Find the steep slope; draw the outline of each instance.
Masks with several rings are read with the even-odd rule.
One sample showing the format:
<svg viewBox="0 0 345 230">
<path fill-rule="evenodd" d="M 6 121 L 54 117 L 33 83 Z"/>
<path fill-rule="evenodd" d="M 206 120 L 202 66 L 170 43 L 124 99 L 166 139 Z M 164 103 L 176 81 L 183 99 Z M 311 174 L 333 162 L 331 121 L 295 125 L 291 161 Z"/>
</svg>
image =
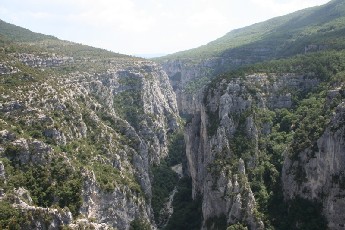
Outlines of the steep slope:
<svg viewBox="0 0 345 230">
<path fill-rule="evenodd" d="M 338 34 L 343 34 L 345 17 L 343 13 L 345 9 L 344 1 L 339 0 L 332 0 L 327 4 L 298 11 L 284 16 L 278 17 L 259 23 L 239 29 L 234 30 L 220 38 L 201 47 L 168 55 L 158 59 L 166 60 L 177 59 L 181 58 L 202 59 L 214 57 L 220 57 L 233 56 L 234 60 L 239 55 L 243 57 L 256 55 L 254 53 L 262 53 L 262 58 L 267 55 L 267 58 L 278 57 L 304 52 L 305 42 L 312 42 L 309 44 L 316 44 L 321 43 L 323 44 L 331 39 L 338 38 Z M 345 45 L 341 40 L 338 44 L 331 44 L 336 48 L 334 45 Z M 235 50 L 241 47 L 243 48 Z"/>
<path fill-rule="evenodd" d="M 188 162 L 188 171 L 193 182 L 193 197 L 202 196 L 203 229 L 226 229 L 226 225 L 233 229 L 242 229 L 245 225 L 250 229 L 327 229 L 343 229 L 342 209 L 343 203 L 343 145 L 344 141 L 343 130 L 343 105 L 345 101 L 344 67 L 345 53 L 341 51 L 310 54 L 253 66 L 218 77 L 207 86 L 203 94 L 204 99 L 200 104 L 200 111 L 196 111 L 186 129 L 186 151 Z M 318 71 L 321 65 L 324 71 Z"/>
<path fill-rule="evenodd" d="M 34 33 L 31 31 L 21 27 L 8 23 L 5 22 L 0 19 L 0 28 L 2 39 L 5 39 L 9 41 L 24 42 L 35 42 L 50 39 L 55 40 L 59 40 L 55 37 L 38 33 Z"/>
<path fill-rule="evenodd" d="M 268 60 L 293 56 L 293 55 L 328 50 L 338 50 L 344 48 L 345 44 L 342 38 L 345 34 L 345 5 L 344 1 L 338 0 L 334 0 L 324 5 L 303 10 L 284 16 L 275 18 L 243 28 L 235 30 L 216 40 L 198 48 L 181 52 L 156 59 L 156 61 L 160 62 L 169 76 L 178 98 L 180 110 L 185 113 L 188 113 L 188 108 L 193 107 L 195 92 L 208 82 L 208 79 L 220 73 L 226 72 L 247 65 Z"/>
<path fill-rule="evenodd" d="M 169 139 L 179 128 L 179 119 L 175 96 L 165 72 L 158 66 L 151 62 L 65 41 L 61 41 L 53 37 L 37 34 L 1 21 L 0 26 L 0 75 L 0 177 L 1 227 L 56 229 L 63 227 L 107 229 L 109 228 L 128 229 L 131 223 L 139 225 L 155 225 L 151 208 L 152 190 L 152 179 L 150 169 L 153 164 L 158 165 L 168 154 Z"/>
</svg>

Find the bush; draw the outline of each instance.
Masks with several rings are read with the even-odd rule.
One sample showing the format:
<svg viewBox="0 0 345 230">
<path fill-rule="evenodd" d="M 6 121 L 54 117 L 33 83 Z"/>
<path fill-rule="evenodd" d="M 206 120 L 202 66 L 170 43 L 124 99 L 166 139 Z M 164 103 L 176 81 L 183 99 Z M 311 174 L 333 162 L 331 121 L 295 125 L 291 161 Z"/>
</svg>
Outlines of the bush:
<svg viewBox="0 0 345 230">
<path fill-rule="evenodd" d="M 248 230 L 248 228 L 246 226 L 239 223 L 232 225 L 227 228 L 226 230 Z"/>
<path fill-rule="evenodd" d="M 74 216 L 77 216 L 82 203 L 81 192 L 82 186 L 82 182 L 80 173 L 75 171 L 63 161 L 63 158 L 59 158 L 52 161 L 51 165 L 30 167 L 25 170 L 25 187 L 29 190 L 34 203 L 42 207 L 49 207 L 56 204 L 61 208 L 68 207 Z"/>
<path fill-rule="evenodd" d="M 129 230 L 150 230 L 152 229 L 150 223 L 145 219 L 137 218 L 133 220 L 130 224 Z"/>
<path fill-rule="evenodd" d="M 9 144 L 11 145 L 8 145 L 4 153 L 5 153 L 6 156 L 11 158 L 12 157 L 16 157 L 18 153 L 20 153 L 21 150 L 22 152 L 22 148 L 20 146 L 16 145 L 15 145 Z"/>
<path fill-rule="evenodd" d="M 20 224 L 22 221 L 21 216 L 18 210 L 11 206 L 7 201 L 1 200 L 0 203 L 0 229 L 20 229 Z"/>
</svg>

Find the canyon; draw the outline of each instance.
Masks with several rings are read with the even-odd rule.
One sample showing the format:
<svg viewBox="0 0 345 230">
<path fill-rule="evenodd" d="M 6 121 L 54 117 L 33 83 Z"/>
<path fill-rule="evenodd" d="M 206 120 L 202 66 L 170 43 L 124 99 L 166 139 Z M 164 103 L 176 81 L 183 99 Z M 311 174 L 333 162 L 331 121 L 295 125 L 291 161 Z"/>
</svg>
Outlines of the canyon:
<svg viewBox="0 0 345 230">
<path fill-rule="evenodd" d="M 151 60 L 119 54 L 43 35 L 0 21 L 0 228 L 27 229 L 275 229 L 344 229 L 345 179 L 345 126 L 345 44 L 343 40 L 345 3 L 339 0 L 334 0 L 323 6 L 308 9 L 231 32 L 217 40 L 199 48 Z M 2 33 L 11 30 L 13 34 Z"/>
</svg>

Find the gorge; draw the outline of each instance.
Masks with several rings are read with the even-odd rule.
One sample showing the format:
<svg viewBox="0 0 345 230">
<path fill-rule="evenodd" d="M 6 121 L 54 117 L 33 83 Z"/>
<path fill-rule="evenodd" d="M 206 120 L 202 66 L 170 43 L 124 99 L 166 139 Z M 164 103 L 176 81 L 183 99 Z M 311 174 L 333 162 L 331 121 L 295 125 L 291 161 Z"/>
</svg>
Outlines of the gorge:
<svg viewBox="0 0 345 230">
<path fill-rule="evenodd" d="M 310 8 L 234 31 L 202 47 L 150 60 L 119 54 L 43 35 L 0 21 L 0 227 L 6 229 L 255 229 L 345 229 L 345 223 L 345 120 L 345 3 L 341 0 L 334 0 L 322 6 Z"/>
</svg>

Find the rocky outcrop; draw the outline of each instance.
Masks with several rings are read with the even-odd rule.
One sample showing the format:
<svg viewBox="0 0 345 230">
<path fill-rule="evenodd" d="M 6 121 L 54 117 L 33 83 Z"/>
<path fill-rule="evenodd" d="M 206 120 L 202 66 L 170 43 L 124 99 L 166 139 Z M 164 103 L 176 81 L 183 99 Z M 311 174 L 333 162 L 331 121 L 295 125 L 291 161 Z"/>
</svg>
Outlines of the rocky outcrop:
<svg viewBox="0 0 345 230">
<path fill-rule="evenodd" d="M 129 188 L 121 188 L 121 186 L 115 187 L 114 191 L 108 192 L 102 191 L 98 184 L 94 173 L 85 169 L 83 171 L 84 183 L 82 193 L 83 199 L 84 201 L 82 206 L 80 212 L 87 220 L 97 220 L 97 223 L 101 223 L 107 226 L 119 229 L 128 229 L 129 225 L 129 221 L 139 217 L 149 220 L 151 218 L 150 213 L 150 206 L 146 203 L 145 198 L 134 193 Z"/>
<path fill-rule="evenodd" d="M 151 163 L 159 163 L 159 160 L 167 155 L 167 133 L 175 131 L 178 127 L 178 113 L 175 95 L 170 85 L 166 73 L 159 67 L 151 62 L 139 62 L 135 65 L 128 68 L 119 70 L 113 69 L 104 74 L 92 76 L 91 81 L 84 81 L 83 86 L 90 95 L 94 95 L 99 98 L 98 102 L 116 116 L 127 120 L 135 130 L 129 131 L 130 129 L 126 131 L 129 136 L 133 136 L 137 135 L 145 140 L 148 149 Z M 128 99 L 129 104 L 123 105 L 122 102 L 117 100 L 117 96 L 126 103 Z M 127 107 L 131 107 L 132 110 L 118 107 Z"/>
<path fill-rule="evenodd" d="M 204 223 L 203 228 L 206 228 L 208 220 L 225 215 L 229 225 L 239 222 L 244 223 L 252 229 L 265 229 L 262 220 L 256 215 L 257 207 L 254 194 L 251 190 L 249 177 L 246 168 L 252 170 L 257 166 L 259 157 L 258 147 L 259 138 L 270 133 L 272 124 L 260 121 L 256 111 L 266 111 L 283 108 L 290 108 L 293 104 L 292 96 L 300 92 L 306 93 L 314 88 L 320 82 L 312 75 L 285 74 L 281 75 L 254 74 L 241 78 L 234 78 L 217 82 L 212 88 L 207 88 L 204 93 L 204 98 L 199 111 L 195 112 L 192 121 L 187 125 L 185 137 L 186 143 L 186 152 L 188 164 L 188 172 L 192 179 L 193 187 L 193 196 L 197 197 L 200 193 L 202 197 L 202 207 Z M 238 136 L 245 137 L 242 142 L 247 141 L 244 152 L 238 152 L 234 144 Z"/>
<path fill-rule="evenodd" d="M 21 217 L 27 221 L 21 223 L 20 228 L 23 229 L 50 229 L 54 230 L 60 229 L 61 226 L 66 226 L 72 223 L 73 219 L 71 212 L 66 209 L 46 208 L 34 206 L 32 199 L 29 193 L 26 189 L 20 187 L 14 190 L 11 198 L 14 208 L 21 210 Z M 3 193 L 0 197 L 0 201 L 7 198 Z"/>
<path fill-rule="evenodd" d="M 329 123 L 325 129 L 321 137 L 316 141 L 315 146 L 304 150 L 298 154 L 297 158 L 291 157 L 289 152 L 286 153 L 287 157 L 284 163 L 282 177 L 285 199 L 290 200 L 298 196 L 310 200 L 314 199 L 322 203 L 323 209 L 323 213 L 326 217 L 329 223 L 328 225 L 330 229 L 344 229 L 345 196 L 345 178 L 344 174 L 345 170 L 345 135 L 345 104 L 343 103 L 338 106 Z M 339 94 L 339 90 L 334 93 Z"/>
<path fill-rule="evenodd" d="M 7 63 L 0 63 L 0 75 L 11 74 L 17 73 L 19 70 L 17 68 L 13 67 Z"/>
<path fill-rule="evenodd" d="M 54 54 L 49 55 L 48 53 L 44 53 L 39 56 L 31 54 L 26 53 L 22 53 L 17 55 L 17 57 L 22 63 L 31 67 L 45 68 L 48 67 L 59 67 L 65 65 L 70 64 L 74 62 L 74 58 L 72 57 L 61 56 Z"/>
</svg>

